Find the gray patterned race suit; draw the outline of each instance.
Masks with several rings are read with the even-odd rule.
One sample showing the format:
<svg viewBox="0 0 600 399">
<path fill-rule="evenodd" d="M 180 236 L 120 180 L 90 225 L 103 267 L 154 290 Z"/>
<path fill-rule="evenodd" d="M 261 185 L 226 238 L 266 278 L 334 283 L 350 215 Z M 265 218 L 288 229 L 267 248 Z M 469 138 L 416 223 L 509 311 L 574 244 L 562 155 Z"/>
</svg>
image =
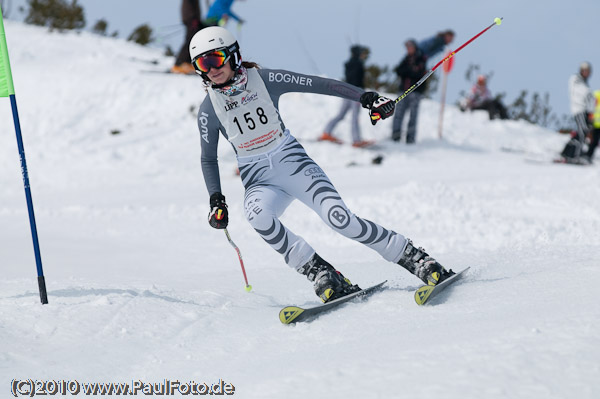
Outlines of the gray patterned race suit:
<svg viewBox="0 0 600 399">
<path fill-rule="evenodd" d="M 308 243 L 285 227 L 279 218 L 294 199 L 298 199 L 317 213 L 327 225 L 340 234 L 364 244 L 376 251 L 386 260 L 396 263 L 400 258 L 407 241 L 403 236 L 367 220 L 359 218 L 350 211 L 327 176 L 286 128 L 279 115 L 278 106 L 279 97 L 286 92 L 306 92 L 332 95 L 356 101 L 364 91 L 354 86 L 334 80 L 280 70 L 253 69 L 248 69 L 248 81 L 244 89 L 230 95 L 208 88 L 209 94 L 201 105 L 198 116 L 202 147 L 202 168 L 209 195 L 221 191 L 217 159 L 217 145 L 220 131 L 230 142 L 236 152 L 242 181 L 246 190 L 244 204 L 246 217 L 253 227 L 270 246 L 282 255 L 289 266 L 297 269 L 306 263 L 315 252 Z"/>
</svg>

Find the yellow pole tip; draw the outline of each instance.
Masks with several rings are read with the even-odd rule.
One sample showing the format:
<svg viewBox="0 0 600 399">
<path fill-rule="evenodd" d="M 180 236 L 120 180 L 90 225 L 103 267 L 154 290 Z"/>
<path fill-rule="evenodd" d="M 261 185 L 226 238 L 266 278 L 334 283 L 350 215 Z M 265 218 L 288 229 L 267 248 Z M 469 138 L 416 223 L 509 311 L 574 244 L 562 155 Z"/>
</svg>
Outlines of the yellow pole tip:
<svg viewBox="0 0 600 399">
<path fill-rule="evenodd" d="M 501 25 L 502 22 L 502 18 L 500 18 L 496 17 L 495 19 L 494 17 L 494 23 L 495 21 L 496 25 Z"/>
</svg>

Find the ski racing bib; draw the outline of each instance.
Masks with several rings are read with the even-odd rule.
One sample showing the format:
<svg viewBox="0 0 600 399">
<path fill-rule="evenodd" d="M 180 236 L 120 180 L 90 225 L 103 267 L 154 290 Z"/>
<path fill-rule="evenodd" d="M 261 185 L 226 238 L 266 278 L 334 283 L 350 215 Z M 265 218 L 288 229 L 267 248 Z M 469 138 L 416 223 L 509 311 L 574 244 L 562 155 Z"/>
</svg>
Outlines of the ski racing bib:
<svg viewBox="0 0 600 399">
<path fill-rule="evenodd" d="M 268 152 L 278 147 L 284 139 L 284 130 L 277 110 L 273 103 L 262 79 L 254 67 L 247 70 L 248 78 L 245 89 L 230 96 L 209 89 L 208 93 L 217 116 L 226 131 L 229 140 L 236 149 L 238 157 L 252 156 Z"/>
</svg>

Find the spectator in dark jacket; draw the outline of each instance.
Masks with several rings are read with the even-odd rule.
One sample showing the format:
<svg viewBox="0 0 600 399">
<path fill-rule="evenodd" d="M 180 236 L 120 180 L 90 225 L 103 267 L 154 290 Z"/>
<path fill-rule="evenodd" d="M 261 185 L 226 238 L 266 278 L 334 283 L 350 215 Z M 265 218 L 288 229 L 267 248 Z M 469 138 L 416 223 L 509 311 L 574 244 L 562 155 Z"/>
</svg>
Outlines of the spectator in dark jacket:
<svg viewBox="0 0 600 399">
<path fill-rule="evenodd" d="M 435 36 L 425 39 L 418 43 L 417 47 L 422 53 L 425 58 L 428 59 L 432 58 L 435 55 L 443 51 L 444 47 L 452 42 L 455 35 L 453 30 L 447 30 L 442 32 L 438 32 Z"/>
<path fill-rule="evenodd" d="M 328 123 L 323 134 L 319 138 L 320 141 L 330 141 L 340 144 L 343 142 L 332 134 L 334 128 L 345 116 L 348 111 L 352 110 L 351 129 L 353 142 L 353 146 L 361 148 L 372 145 L 374 141 L 366 141 L 361 139 L 360 129 L 358 119 L 360 107 L 360 103 L 348 100 L 343 100 L 342 106 L 338 114 L 332 119 Z M 345 81 L 357 87 L 364 88 L 365 70 L 364 64 L 369 54 L 369 49 L 363 46 L 355 45 L 351 47 L 351 58 L 345 64 Z"/>
<path fill-rule="evenodd" d="M 186 28 L 186 33 L 185 40 L 176 59 L 175 65 L 172 67 L 171 72 L 185 74 L 194 74 L 195 72 L 193 65 L 192 67 L 189 49 L 189 44 L 195 33 L 205 27 L 201 21 L 201 13 L 199 0 L 182 0 L 181 7 L 181 15 L 182 21 Z"/>
<path fill-rule="evenodd" d="M 409 109 L 410 115 L 406 137 L 406 144 L 415 144 L 419 102 L 425 89 L 426 85 L 421 85 L 397 104 L 392 126 L 392 140 L 397 141 L 401 141 L 402 131 L 402 126 L 405 112 Z M 399 90 L 401 94 L 410 88 L 424 76 L 426 72 L 426 59 L 418 48 L 415 40 L 410 39 L 405 42 L 407 53 L 395 71 L 400 79 L 400 85 Z"/>
</svg>

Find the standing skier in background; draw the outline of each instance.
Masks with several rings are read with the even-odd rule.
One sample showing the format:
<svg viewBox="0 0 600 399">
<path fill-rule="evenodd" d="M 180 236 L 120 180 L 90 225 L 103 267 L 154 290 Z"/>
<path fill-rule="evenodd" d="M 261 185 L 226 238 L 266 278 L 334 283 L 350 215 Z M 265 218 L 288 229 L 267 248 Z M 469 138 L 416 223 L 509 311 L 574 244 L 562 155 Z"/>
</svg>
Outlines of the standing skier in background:
<svg viewBox="0 0 600 399">
<path fill-rule="evenodd" d="M 320 141 L 329 141 L 340 144 L 343 142 L 333 135 L 333 131 L 337 124 L 342 121 L 346 114 L 351 110 L 351 132 L 354 147 L 362 148 L 372 145 L 373 141 L 361 140 L 360 126 L 358 120 L 360 105 L 358 102 L 348 99 L 344 99 L 340 110 L 338 114 L 328 122 L 324 132 L 319 138 Z M 369 48 L 358 45 L 351 46 L 351 57 L 345 64 L 345 82 L 360 88 L 365 88 L 365 69 L 364 64 L 369 55 Z"/>
<path fill-rule="evenodd" d="M 182 0 L 181 9 L 181 15 L 182 21 L 186 28 L 186 33 L 184 42 L 179 52 L 174 65 L 171 70 L 172 73 L 185 74 L 193 74 L 194 72 L 189 53 L 189 44 L 194 34 L 205 27 L 201 21 L 201 12 L 199 0 Z"/>
<path fill-rule="evenodd" d="M 279 218 L 294 199 L 298 199 L 318 214 L 326 224 L 338 233 L 362 243 L 379 253 L 384 259 L 401 265 L 426 283 L 433 285 L 453 274 L 445 269 L 421 248 L 417 248 L 403 236 L 365 219 L 359 218 L 350 211 L 325 173 L 307 154 L 302 146 L 285 127 L 278 110 L 279 99 L 282 94 L 290 92 L 301 92 L 331 95 L 359 102 L 370 111 L 371 117 L 385 119 L 393 114 L 394 102 L 373 92 L 368 92 L 344 82 L 282 70 L 260 69 L 257 64 L 242 60 L 238 43 L 230 32 L 220 27 L 208 27 L 197 33 L 190 43 L 190 54 L 197 72 L 202 77 L 207 94 L 199 109 L 198 120 L 202 150 L 201 161 L 204 178 L 210 197 L 209 225 L 217 229 L 225 229 L 228 223 L 228 208 L 221 188 L 217 157 L 219 132 L 229 141 L 236 153 L 241 179 L 245 189 L 244 208 L 246 218 L 255 230 L 273 249 L 281 254 L 288 266 L 306 276 L 324 303 L 359 290 L 330 264 L 320 257 L 307 242 L 284 226 Z"/>
<path fill-rule="evenodd" d="M 589 163 L 589 159 L 582 155 L 586 136 L 590 130 L 588 123 L 588 114 L 593 113 L 593 103 L 594 99 L 590 88 L 587 82 L 591 72 L 591 65 L 587 62 L 583 62 L 580 66 L 579 73 L 571 76 L 569 80 L 569 91 L 571 112 L 576 124 L 576 131 L 566 145 L 561 154 L 561 161 L 568 163 L 573 163 L 577 164 L 584 163 Z"/>
</svg>

